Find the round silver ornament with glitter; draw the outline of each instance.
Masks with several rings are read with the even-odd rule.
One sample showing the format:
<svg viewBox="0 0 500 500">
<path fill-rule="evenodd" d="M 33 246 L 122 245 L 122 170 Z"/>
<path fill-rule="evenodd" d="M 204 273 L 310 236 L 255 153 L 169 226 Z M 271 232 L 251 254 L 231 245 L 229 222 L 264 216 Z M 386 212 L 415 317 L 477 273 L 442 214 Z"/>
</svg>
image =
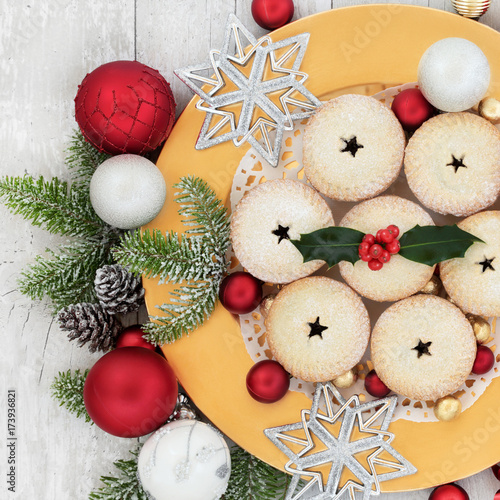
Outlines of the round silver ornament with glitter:
<svg viewBox="0 0 500 500">
<path fill-rule="evenodd" d="M 231 470 L 230 451 L 221 433 L 209 425 L 194 419 L 194 412 L 190 409 L 185 400 L 180 399 L 176 408 L 178 419 L 168 423 L 151 435 L 141 449 L 138 460 L 138 477 L 143 488 L 150 500 L 217 500 L 223 495 L 227 488 Z"/>
<path fill-rule="evenodd" d="M 487 11 L 491 4 L 491 0 L 450 0 L 457 13 L 464 17 L 473 19 L 477 19 L 483 15 Z"/>
</svg>

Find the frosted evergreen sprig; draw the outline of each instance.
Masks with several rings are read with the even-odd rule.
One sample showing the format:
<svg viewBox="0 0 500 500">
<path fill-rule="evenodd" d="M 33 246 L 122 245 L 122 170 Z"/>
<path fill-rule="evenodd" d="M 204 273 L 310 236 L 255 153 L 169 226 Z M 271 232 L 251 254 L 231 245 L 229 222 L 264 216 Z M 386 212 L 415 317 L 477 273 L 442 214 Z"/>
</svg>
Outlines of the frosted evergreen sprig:
<svg viewBox="0 0 500 500">
<path fill-rule="evenodd" d="M 27 175 L 22 177 L 11 177 L 7 176 L 0 179 L 0 196 L 13 213 L 21 215 L 24 219 L 28 220 L 35 226 L 42 227 L 53 234 L 70 235 L 76 237 L 86 237 L 91 238 L 111 233 L 115 231 L 104 223 L 96 214 L 91 205 L 88 192 L 84 189 L 76 185 L 70 185 L 66 182 L 60 180 L 56 177 L 48 181 L 42 177 L 35 179 Z"/>
<path fill-rule="evenodd" d="M 69 244 L 60 246 L 58 254 L 48 249 L 49 258 L 37 255 L 35 262 L 22 271 L 21 276 L 18 281 L 20 291 L 34 300 L 40 299 L 45 295 L 51 299 L 56 311 L 71 304 L 83 302 L 97 302 L 93 280 L 97 269 L 112 262 L 110 252 L 111 242 L 92 239 L 83 241 L 76 241 Z"/>
<path fill-rule="evenodd" d="M 185 177 L 177 184 L 173 186 L 181 191 L 174 199 L 179 205 L 179 214 L 184 217 L 183 223 L 190 228 L 183 234 L 171 232 L 164 235 L 159 231 L 145 231 L 142 235 L 138 232 L 125 235 L 121 238 L 120 246 L 114 250 L 114 256 L 120 264 L 134 273 L 141 273 L 149 277 L 159 277 L 161 282 L 179 283 L 183 285 L 171 292 L 169 302 L 156 306 L 163 314 L 150 316 L 151 322 L 144 326 L 148 342 L 159 345 L 172 342 L 189 333 L 202 324 L 211 314 L 217 301 L 219 287 L 227 268 L 226 254 L 229 244 L 230 227 L 227 211 L 223 204 L 204 180 L 194 177 Z"/>
<path fill-rule="evenodd" d="M 78 369 L 72 374 L 70 369 L 66 372 L 59 372 L 51 386 L 53 397 L 59 401 L 60 405 L 65 407 L 69 412 L 76 414 L 77 417 L 84 417 L 86 422 L 91 422 L 91 419 L 86 410 L 83 398 L 83 389 L 86 377 L 87 377 L 89 370 L 87 370 L 83 373 Z"/>
<path fill-rule="evenodd" d="M 286 492 L 291 480 L 291 476 L 270 466 L 244 450 L 238 447 L 231 448 L 231 474 L 227 490 L 223 497 L 224 500 L 278 500 L 286 498 Z"/>
<path fill-rule="evenodd" d="M 111 156 L 101 152 L 86 141 L 79 129 L 72 134 L 70 141 L 70 145 L 66 150 L 66 163 L 71 173 L 74 182 L 82 186 L 88 187 L 91 178 L 97 167 L 104 161 Z"/>
<path fill-rule="evenodd" d="M 101 480 L 104 484 L 104 486 L 95 491 L 91 492 L 89 496 L 89 500 L 147 500 L 147 495 L 143 489 L 138 479 L 137 469 L 138 451 L 130 451 L 134 458 L 130 460 L 119 460 L 114 462 L 114 466 L 120 471 L 118 477 L 106 476 L 102 476 Z"/>
</svg>

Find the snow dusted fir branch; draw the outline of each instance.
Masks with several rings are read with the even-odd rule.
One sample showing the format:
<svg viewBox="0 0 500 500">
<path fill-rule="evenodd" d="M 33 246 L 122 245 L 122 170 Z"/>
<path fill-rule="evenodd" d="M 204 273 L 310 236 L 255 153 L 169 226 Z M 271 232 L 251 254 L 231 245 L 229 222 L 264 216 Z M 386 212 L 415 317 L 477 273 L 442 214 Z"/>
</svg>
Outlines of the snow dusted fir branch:
<svg viewBox="0 0 500 500">
<path fill-rule="evenodd" d="M 150 316 L 151 322 L 143 327 L 149 342 L 159 345 L 173 342 L 197 328 L 211 315 L 217 301 L 219 287 L 227 268 L 226 253 L 230 242 L 229 237 L 230 229 L 227 211 L 208 184 L 199 177 L 183 177 L 174 187 L 180 191 L 175 200 L 179 205 L 179 214 L 184 217 L 183 224 L 190 228 L 183 234 L 172 232 L 164 234 L 160 231 L 146 231 L 141 235 L 138 231 L 124 235 L 118 248 L 114 250 L 114 257 L 122 266 L 127 267 L 131 272 L 153 278 L 159 278 L 160 283 L 168 282 L 182 285 L 170 294 L 170 301 L 156 307 L 163 313 L 157 316 Z"/>
<path fill-rule="evenodd" d="M 83 374 L 78 369 L 72 374 L 70 369 L 66 372 L 59 372 L 59 374 L 54 380 L 51 386 L 52 392 L 52 396 L 59 401 L 60 405 L 65 407 L 69 412 L 76 414 L 77 417 L 84 417 L 86 422 L 91 422 L 90 416 L 88 414 L 85 407 L 83 397 L 83 389 L 86 377 L 87 377 L 89 370 L 85 370 Z"/>
<path fill-rule="evenodd" d="M 91 492 L 89 496 L 89 500 L 148 500 L 147 495 L 143 489 L 138 479 L 137 469 L 138 451 L 130 451 L 134 458 L 127 460 L 118 460 L 113 464 L 119 471 L 119 477 L 106 476 L 102 476 L 101 480 L 104 484 L 104 486 L 95 491 Z"/>
</svg>

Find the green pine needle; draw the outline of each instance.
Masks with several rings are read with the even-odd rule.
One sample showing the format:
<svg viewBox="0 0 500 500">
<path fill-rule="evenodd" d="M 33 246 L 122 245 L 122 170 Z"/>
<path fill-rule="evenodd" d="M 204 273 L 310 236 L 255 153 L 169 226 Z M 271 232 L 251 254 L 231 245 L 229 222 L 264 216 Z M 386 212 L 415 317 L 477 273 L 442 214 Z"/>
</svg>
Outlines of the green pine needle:
<svg viewBox="0 0 500 500">
<path fill-rule="evenodd" d="M 82 242 L 77 242 L 59 247 L 59 253 L 48 250 L 49 255 L 53 258 L 37 256 L 35 263 L 27 267 L 22 273 L 18 281 L 20 291 L 34 300 L 46 296 L 51 299 L 56 312 L 62 308 L 78 302 L 97 302 L 94 287 L 94 279 L 97 269 L 112 262 L 110 254 L 110 242 L 103 242 L 96 240 L 89 240 Z"/>
<path fill-rule="evenodd" d="M 232 469 L 227 491 L 222 498 L 225 500 L 279 500 L 286 498 L 286 492 L 291 480 L 291 476 L 268 465 L 239 447 L 231 448 L 231 465 Z"/>
<path fill-rule="evenodd" d="M 70 235 L 76 237 L 86 237 L 90 238 L 102 235 L 114 231 L 98 217 L 91 206 L 88 191 L 75 185 L 71 186 L 57 178 L 47 181 L 42 177 L 36 180 L 27 175 L 23 177 L 4 177 L 0 179 L 0 197 L 13 213 L 19 214 L 25 219 L 30 221 L 35 226 L 42 227 L 53 234 Z"/>
<path fill-rule="evenodd" d="M 77 417 L 84 417 L 86 422 L 91 422 L 91 419 L 86 410 L 83 398 L 83 389 L 86 377 L 87 377 L 89 370 L 82 373 L 77 368 L 73 375 L 69 369 L 66 373 L 62 372 L 57 376 L 51 386 L 52 392 L 52 396 L 60 402 L 60 406 L 64 406 L 69 412 L 76 414 Z"/>
<path fill-rule="evenodd" d="M 114 257 L 122 266 L 127 267 L 134 273 L 143 274 L 148 277 L 160 277 L 160 282 L 183 283 L 180 287 L 170 294 L 170 301 L 157 307 L 164 314 L 150 317 L 151 322 L 144 326 L 148 341 L 157 345 L 173 342 L 183 336 L 188 334 L 202 324 L 212 313 L 217 300 L 220 283 L 227 269 L 226 252 L 229 245 L 230 226 L 226 209 L 206 182 L 199 178 L 185 176 L 175 187 L 181 191 L 175 200 L 180 206 L 179 214 L 184 217 L 183 223 L 191 228 L 183 234 L 172 232 L 164 235 L 158 230 L 152 232 L 146 231 L 142 235 L 138 232 L 123 236 L 119 247 L 114 250 Z"/>
<path fill-rule="evenodd" d="M 111 156 L 100 152 L 87 142 L 79 130 L 74 132 L 70 140 L 70 145 L 66 150 L 66 163 L 71 172 L 74 182 L 84 186 L 88 186 L 91 178 L 94 173 L 96 168 L 104 161 Z"/>
<path fill-rule="evenodd" d="M 96 491 L 91 492 L 89 496 L 89 500 L 147 500 L 147 496 L 138 479 L 137 468 L 138 452 L 129 452 L 135 457 L 130 460 L 119 460 L 114 462 L 114 466 L 120 471 L 118 477 L 102 476 L 101 480 L 105 485 Z"/>
</svg>

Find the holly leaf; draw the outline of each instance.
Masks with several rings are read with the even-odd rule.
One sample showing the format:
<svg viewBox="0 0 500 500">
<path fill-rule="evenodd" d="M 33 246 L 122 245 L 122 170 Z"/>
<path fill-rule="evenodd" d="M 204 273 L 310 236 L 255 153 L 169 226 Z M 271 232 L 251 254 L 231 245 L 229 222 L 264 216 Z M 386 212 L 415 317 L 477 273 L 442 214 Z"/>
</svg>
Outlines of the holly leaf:
<svg viewBox="0 0 500 500">
<path fill-rule="evenodd" d="M 359 259 L 358 248 L 365 233 L 349 228 L 332 226 L 317 230 L 307 234 L 301 234 L 300 240 L 290 240 L 293 245 L 301 252 L 305 262 L 316 260 L 325 260 L 330 268 L 343 260 L 350 262 L 354 264 Z"/>
<path fill-rule="evenodd" d="M 471 234 L 461 229 L 456 225 L 436 226 L 421 226 L 417 225 L 402 235 L 399 241 L 401 246 L 399 254 L 407 259 L 431 266 L 445 260 L 458 257 L 463 257 L 468 248 L 475 242 L 483 242 L 482 240 Z"/>
</svg>

